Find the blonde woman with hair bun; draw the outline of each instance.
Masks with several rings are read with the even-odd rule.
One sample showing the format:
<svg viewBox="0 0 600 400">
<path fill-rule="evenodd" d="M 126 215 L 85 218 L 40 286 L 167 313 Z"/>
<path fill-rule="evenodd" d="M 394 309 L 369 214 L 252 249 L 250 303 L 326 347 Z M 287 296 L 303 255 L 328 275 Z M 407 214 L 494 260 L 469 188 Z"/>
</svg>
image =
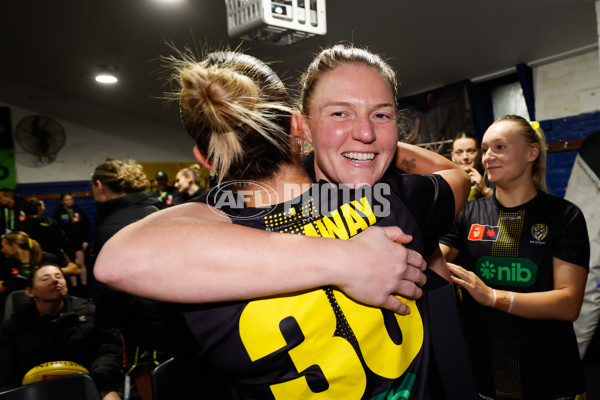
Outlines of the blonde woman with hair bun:
<svg viewBox="0 0 600 400">
<path fill-rule="evenodd" d="M 153 366 L 167 358 L 165 334 L 160 315 L 160 308 L 157 302 L 113 290 L 90 278 L 91 294 L 97 305 L 98 320 L 105 327 L 118 327 L 123 335 L 126 356 L 127 360 L 140 365 L 130 376 L 142 400 L 151 399 L 150 374 Z M 88 277 L 93 278 L 96 258 L 108 239 L 130 224 L 143 219 L 158 210 L 157 200 L 146 193 L 149 182 L 141 165 L 133 160 L 109 159 L 96 167 L 91 178 L 93 196 L 96 201 L 96 229 L 93 236 L 90 254 L 92 274 Z M 150 355 L 146 358 L 138 358 L 138 355 Z"/>
<path fill-rule="evenodd" d="M 158 210 L 156 203 L 145 192 L 149 183 L 141 165 L 133 160 L 108 159 L 96 167 L 91 178 L 92 193 L 97 205 L 96 228 L 93 239 L 92 258 L 96 256 L 106 241 L 125 225 L 138 220 Z"/>
</svg>

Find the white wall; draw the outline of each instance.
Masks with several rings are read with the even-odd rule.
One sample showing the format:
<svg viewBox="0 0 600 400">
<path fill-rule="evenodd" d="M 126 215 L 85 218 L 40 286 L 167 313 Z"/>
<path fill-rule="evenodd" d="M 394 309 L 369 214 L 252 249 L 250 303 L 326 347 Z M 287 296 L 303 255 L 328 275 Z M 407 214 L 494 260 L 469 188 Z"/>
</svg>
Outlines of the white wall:
<svg viewBox="0 0 600 400">
<path fill-rule="evenodd" d="M 534 67 L 534 81 L 536 116 L 538 120 L 554 119 L 569 116 L 600 110 L 600 77 L 599 52 L 596 50 L 547 64 Z"/>
<path fill-rule="evenodd" d="M 0 102 L 0 106 L 10 106 L 13 129 L 22 118 L 33 114 L 41 114 L 49 116 L 61 123 L 66 133 L 66 143 L 53 163 L 40 167 L 33 167 L 26 165 L 30 156 L 20 149 L 19 145 L 15 142 L 15 154 L 18 183 L 33 183 L 87 180 L 96 166 L 108 158 L 131 159 L 144 162 L 195 162 L 192 152 L 193 140 L 188 137 L 183 128 L 174 129 L 164 125 L 156 124 L 80 104 L 68 104 L 69 109 L 78 108 L 80 118 L 85 112 L 90 116 L 84 119 L 89 123 L 76 123 L 66 118 L 57 116 L 59 112 L 43 108 L 32 110 Z"/>
</svg>

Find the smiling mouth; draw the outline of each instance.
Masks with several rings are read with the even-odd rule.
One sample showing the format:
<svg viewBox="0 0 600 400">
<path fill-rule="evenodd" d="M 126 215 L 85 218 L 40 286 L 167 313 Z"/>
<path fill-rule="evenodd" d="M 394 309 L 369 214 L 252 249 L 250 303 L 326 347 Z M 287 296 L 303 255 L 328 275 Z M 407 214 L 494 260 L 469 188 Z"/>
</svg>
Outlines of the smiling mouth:
<svg viewBox="0 0 600 400">
<path fill-rule="evenodd" d="M 350 152 L 348 153 L 342 153 L 343 156 L 348 159 L 354 162 L 365 163 L 367 163 L 371 161 L 375 158 L 375 153 L 360 153 Z"/>
</svg>

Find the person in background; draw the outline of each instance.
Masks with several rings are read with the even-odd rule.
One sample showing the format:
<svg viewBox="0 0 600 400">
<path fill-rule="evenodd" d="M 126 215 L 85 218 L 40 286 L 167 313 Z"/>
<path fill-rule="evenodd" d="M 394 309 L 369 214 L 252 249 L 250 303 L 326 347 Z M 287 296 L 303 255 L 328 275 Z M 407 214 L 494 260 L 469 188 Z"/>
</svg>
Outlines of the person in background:
<svg viewBox="0 0 600 400">
<path fill-rule="evenodd" d="M 75 263 L 69 262 L 63 257 L 58 257 L 52 253 L 44 252 L 39 243 L 35 240 L 30 238 L 27 233 L 20 231 L 13 231 L 2 236 L 0 250 L 6 260 L 10 263 L 4 271 L 0 287 L 0 293 L 6 294 L 14 290 L 18 290 L 23 289 L 27 278 L 35 268 L 44 263 L 52 263 L 59 266 L 63 272 L 65 276 L 72 276 L 80 274 L 79 268 Z"/>
<path fill-rule="evenodd" d="M 59 224 L 69 239 L 71 245 L 74 250 L 75 261 L 82 271 L 78 278 L 82 285 L 87 285 L 88 275 L 85 263 L 85 252 L 90 242 L 92 234 L 92 228 L 88 217 L 84 210 L 75 204 L 75 198 L 72 193 L 61 193 L 59 205 L 53 215 L 53 217 Z M 77 282 L 76 278 L 71 278 L 71 283 L 75 286 Z"/>
<path fill-rule="evenodd" d="M 123 351 L 120 335 L 117 330 L 99 328 L 95 321 L 95 307 L 89 300 L 69 296 L 65 277 L 61 268 L 56 265 L 48 264 L 34 269 L 28 277 L 25 292 L 32 302 L 16 308 L 0 333 L 0 392 L 20 386 L 23 376 L 32 368 L 43 363 L 55 361 L 68 361 L 77 363 L 86 368 L 99 390 L 103 400 L 120 400 L 117 392 L 121 387 L 121 374 Z"/>
<path fill-rule="evenodd" d="M 44 251 L 51 253 L 60 258 L 67 258 L 68 261 L 75 260 L 75 256 L 72 244 L 66 234 L 55 219 L 44 216 L 44 203 L 36 197 L 29 197 L 23 204 L 22 209 L 25 214 L 26 218 L 19 223 L 20 230 L 26 232 L 30 237 L 38 242 Z"/>
<path fill-rule="evenodd" d="M 18 228 L 18 223 L 24 219 L 25 217 L 20 208 L 25 200 L 21 197 L 16 195 L 13 189 L 8 188 L 4 188 L 0 188 L 0 233 L 7 233 Z"/>
<path fill-rule="evenodd" d="M 97 306 L 97 321 L 100 327 L 116 327 L 123 333 L 127 363 L 127 379 L 133 379 L 137 391 L 143 400 L 150 399 L 152 395 L 150 377 L 151 370 L 160 362 L 166 360 L 166 337 L 160 314 L 160 303 L 114 290 L 96 281 L 91 291 Z M 119 231 L 128 225 L 144 218 L 157 211 L 154 200 L 147 195 L 146 191 L 149 183 L 141 165 L 132 160 L 123 160 L 109 159 L 96 167 L 91 177 L 92 191 L 97 207 L 96 226 L 91 253 L 94 261 L 106 242 Z"/>
<path fill-rule="evenodd" d="M 168 185 L 168 175 L 163 171 L 158 171 L 155 175 L 156 185 L 157 183 L 157 189 L 153 194 L 157 199 L 159 203 L 159 208 L 162 209 L 181 203 L 181 202 L 178 198 L 178 193 L 176 187 Z"/>
<path fill-rule="evenodd" d="M 477 139 L 473 136 L 465 132 L 461 132 L 455 137 L 452 143 L 451 157 L 453 162 L 460 166 L 468 175 L 472 185 L 468 200 L 470 201 L 476 199 L 493 195 L 493 189 L 489 187 L 485 180 L 481 166 L 481 155 Z"/>
<path fill-rule="evenodd" d="M 181 199 L 181 202 L 185 202 L 190 199 L 201 195 L 207 191 L 201 186 L 200 171 L 200 167 L 197 163 L 190 166 L 182 169 L 177 173 L 175 181 L 175 187 L 177 190 Z"/>
<path fill-rule="evenodd" d="M 585 219 L 579 208 L 570 202 L 546 193 L 546 147 L 544 135 L 537 123 L 530 123 L 520 116 L 508 115 L 497 119 L 485 132 L 482 142 L 482 160 L 491 183 L 496 185 L 495 195 L 469 202 L 457 217 L 450 232 L 440 239 L 442 251 L 449 262 L 456 261 L 460 266 L 449 263 L 453 282 L 462 288 L 461 306 L 463 314 L 465 330 L 480 396 L 486 399 L 585 399 L 585 384 L 572 322 L 577 319 L 580 311 L 589 265 L 590 249 Z"/>
<path fill-rule="evenodd" d="M 583 304 L 578 319 L 573 323 L 586 380 L 588 399 L 600 398 L 600 380 L 597 379 L 600 368 L 600 310 L 599 296 L 600 292 L 600 219 L 600 200 L 600 159 L 598 155 L 600 151 L 600 131 L 596 131 L 587 136 L 578 150 L 570 175 L 564 198 L 572 202 L 580 208 L 586 220 L 590 245 L 590 267 L 585 288 Z"/>
</svg>

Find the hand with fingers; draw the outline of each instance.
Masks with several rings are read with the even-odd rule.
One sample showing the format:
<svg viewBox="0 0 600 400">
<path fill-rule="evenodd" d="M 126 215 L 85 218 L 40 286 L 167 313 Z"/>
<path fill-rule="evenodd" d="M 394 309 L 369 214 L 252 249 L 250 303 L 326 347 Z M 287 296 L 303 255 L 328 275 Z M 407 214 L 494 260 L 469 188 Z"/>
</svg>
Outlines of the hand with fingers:
<svg viewBox="0 0 600 400">
<path fill-rule="evenodd" d="M 472 167 L 469 167 L 464 170 L 468 175 L 472 186 L 475 186 L 479 192 L 485 195 L 490 195 L 491 190 L 486 184 L 483 177 L 477 169 Z"/>
<path fill-rule="evenodd" d="M 349 296 L 360 302 L 385 308 L 402 315 L 410 314 L 410 309 L 397 296 L 415 299 L 420 298 L 423 294 L 421 287 L 426 283 L 425 271 L 426 263 L 421 254 L 402 245 L 411 241 L 412 237 L 404 233 L 397 227 L 371 227 L 360 234 L 350 239 L 353 263 L 341 277 L 341 281 L 337 286 Z"/>
<path fill-rule="evenodd" d="M 468 291 L 471 296 L 479 303 L 485 306 L 492 306 L 494 303 L 493 289 L 488 286 L 474 273 L 465 269 L 458 265 L 451 263 L 447 263 L 448 267 L 453 275 L 450 277 L 453 283 L 462 287 Z"/>
<path fill-rule="evenodd" d="M 482 180 L 482 176 L 476 168 L 470 167 L 465 169 L 465 171 L 468 175 L 471 183 L 473 185 L 479 186 L 481 184 Z"/>
</svg>

